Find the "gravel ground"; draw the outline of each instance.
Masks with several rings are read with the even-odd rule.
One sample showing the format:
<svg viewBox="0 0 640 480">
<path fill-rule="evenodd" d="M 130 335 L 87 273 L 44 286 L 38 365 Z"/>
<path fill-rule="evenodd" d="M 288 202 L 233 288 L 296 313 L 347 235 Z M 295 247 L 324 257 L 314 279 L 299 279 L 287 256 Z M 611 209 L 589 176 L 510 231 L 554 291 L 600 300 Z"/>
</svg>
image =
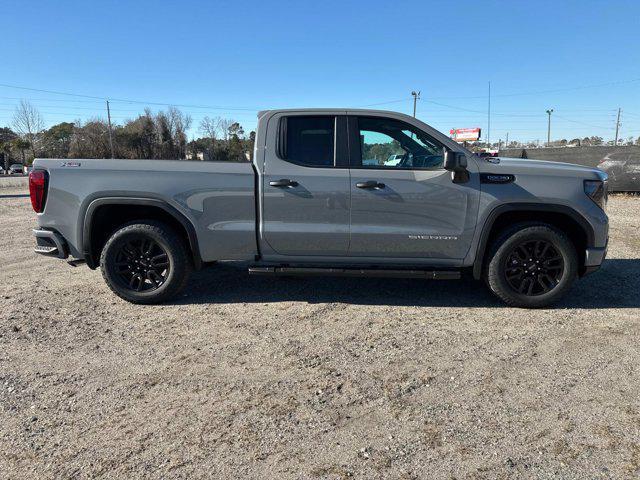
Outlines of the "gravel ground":
<svg viewBox="0 0 640 480">
<path fill-rule="evenodd" d="M 110 293 L 99 272 L 34 255 L 30 230 L 35 220 L 27 198 L 0 198 L 0 477 L 7 478 L 571 478 L 637 478 L 640 473 L 640 258 L 640 197 L 613 196 L 610 201 L 611 235 L 609 258 L 601 270 L 577 283 L 569 297 L 557 309 L 530 311 L 503 307 L 479 283 L 365 279 L 276 279 L 248 276 L 240 267 L 222 266 L 195 274 L 185 295 L 169 306 L 131 306 Z"/>
<path fill-rule="evenodd" d="M 16 189 L 23 188 L 28 190 L 28 176 L 24 175 L 0 175 L 0 196 L 6 193 L 4 190 L 5 188 L 10 189 Z"/>
</svg>

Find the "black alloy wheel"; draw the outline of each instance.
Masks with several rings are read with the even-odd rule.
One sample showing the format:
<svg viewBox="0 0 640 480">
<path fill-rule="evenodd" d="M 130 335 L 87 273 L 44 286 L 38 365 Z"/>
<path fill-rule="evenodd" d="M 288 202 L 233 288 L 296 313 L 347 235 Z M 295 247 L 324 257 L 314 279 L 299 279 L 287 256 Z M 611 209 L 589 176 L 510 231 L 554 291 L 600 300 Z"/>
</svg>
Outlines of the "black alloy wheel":
<svg viewBox="0 0 640 480">
<path fill-rule="evenodd" d="M 164 284 L 170 272 L 170 266 L 168 254 L 161 245 L 150 237 L 142 236 L 136 236 L 121 245 L 116 254 L 114 263 L 116 276 L 123 287 L 139 292 L 156 290 Z"/>
<path fill-rule="evenodd" d="M 180 236 L 175 229 L 161 222 L 150 220 L 138 220 L 124 225 L 110 236 L 102 249 L 100 260 L 101 271 L 107 284 L 116 295 L 132 303 L 147 304 L 161 303 L 175 297 L 185 286 L 193 267 L 187 239 Z"/>
<path fill-rule="evenodd" d="M 504 269 L 506 281 L 515 292 L 529 296 L 535 296 L 547 293 L 554 289 L 560 283 L 564 270 L 564 264 L 563 257 L 549 241 L 541 240 L 530 240 L 519 244 L 507 255 Z"/>
<path fill-rule="evenodd" d="M 492 292 L 510 306 L 529 308 L 540 308 L 550 306 L 566 294 L 577 277 L 579 268 L 579 260 L 576 248 L 565 232 L 552 225 L 534 222 L 522 222 L 505 229 L 492 243 L 483 275 Z"/>
</svg>

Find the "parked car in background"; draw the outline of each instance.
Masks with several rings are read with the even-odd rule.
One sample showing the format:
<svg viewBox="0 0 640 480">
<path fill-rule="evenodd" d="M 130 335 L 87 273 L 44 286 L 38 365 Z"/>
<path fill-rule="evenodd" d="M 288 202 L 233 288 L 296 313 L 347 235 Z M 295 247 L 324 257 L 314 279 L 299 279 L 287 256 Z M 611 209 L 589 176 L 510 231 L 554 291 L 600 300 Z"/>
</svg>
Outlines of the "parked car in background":
<svg viewBox="0 0 640 480">
<path fill-rule="evenodd" d="M 10 166 L 9 173 L 10 174 L 23 174 L 23 165 L 21 164 L 13 164 Z"/>
<path fill-rule="evenodd" d="M 496 151 L 482 151 L 475 154 L 482 158 L 493 157 L 497 157 L 498 156 L 498 152 Z"/>
<path fill-rule="evenodd" d="M 599 163 L 597 167 L 608 174 L 609 178 L 609 191 L 640 191 L 640 155 L 629 152 L 614 152 L 606 155 Z"/>
<path fill-rule="evenodd" d="M 0 167 L 0 175 L 4 175 L 5 173 L 5 172 L 4 168 Z"/>
<path fill-rule="evenodd" d="M 26 176 L 27 175 L 32 171 L 33 167 L 34 166 L 24 166 L 23 168 L 23 172 Z"/>
<path fill-rule="evenodd" d="M 388 157 L 388 158 L 384 163 L 385 166 L 395 166 L 397 165 L 402 161 L 405 156 L 404 154 L 393 154 Z"/>
</svg>

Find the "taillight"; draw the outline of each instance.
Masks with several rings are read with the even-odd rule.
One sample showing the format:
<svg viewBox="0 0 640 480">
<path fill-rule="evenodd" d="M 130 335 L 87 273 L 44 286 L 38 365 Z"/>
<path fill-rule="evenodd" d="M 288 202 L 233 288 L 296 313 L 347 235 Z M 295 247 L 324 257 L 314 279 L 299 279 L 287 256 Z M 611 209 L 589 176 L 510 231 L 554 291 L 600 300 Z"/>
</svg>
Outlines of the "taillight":
<svg viewBox="0 0 640 480">
<path fill-rule="evenodd" d="M 46 198 L 47 178 L 48 175 L 46 171 L 42 170 L 32 170 L 29 174 L 29 189 L 32 206 L 35 212 L 40 213 L 44 210 L 45 202 Z"/>
</svg>

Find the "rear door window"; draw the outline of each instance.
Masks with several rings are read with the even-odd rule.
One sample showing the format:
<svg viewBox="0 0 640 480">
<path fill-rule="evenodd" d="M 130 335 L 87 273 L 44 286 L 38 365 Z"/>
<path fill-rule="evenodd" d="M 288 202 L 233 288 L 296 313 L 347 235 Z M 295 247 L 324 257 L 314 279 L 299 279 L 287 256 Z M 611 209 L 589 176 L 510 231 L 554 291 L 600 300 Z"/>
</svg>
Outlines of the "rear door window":
<svg viewBox="0 0 640 480">
<path fill-rule="evenodd" d="M 280 129 L 278 151 L 280 158 L 296 164 L 312 167 L 333 167 L 335 162 L 335 128 L 336 118 L 332 116 L 290 116 L 282 119 L 279 126 Z"/>
</svg>

